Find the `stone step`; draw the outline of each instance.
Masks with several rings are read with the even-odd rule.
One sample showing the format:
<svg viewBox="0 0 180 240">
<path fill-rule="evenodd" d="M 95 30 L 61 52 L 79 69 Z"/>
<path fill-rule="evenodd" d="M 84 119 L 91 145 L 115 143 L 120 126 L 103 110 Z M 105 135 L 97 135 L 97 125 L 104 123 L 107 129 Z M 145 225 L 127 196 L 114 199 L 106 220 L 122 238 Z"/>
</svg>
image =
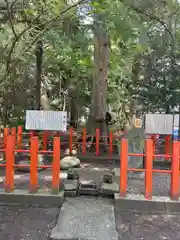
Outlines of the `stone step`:
<svg viewBox="0 0 180 240">
<path fill-rule="evenodd" d="M 79 197 L 75 198 L 70 198 L 66 199 L 61 208 L 57 224 L 55 228 L 51 231 L 50 239 L 55 240 L 117 240 L 118 236 L 116 230 L 115 221 L 114 208 L 111 200 L 92 197 L 93 198 L 87 197 Z"/>
</svg>

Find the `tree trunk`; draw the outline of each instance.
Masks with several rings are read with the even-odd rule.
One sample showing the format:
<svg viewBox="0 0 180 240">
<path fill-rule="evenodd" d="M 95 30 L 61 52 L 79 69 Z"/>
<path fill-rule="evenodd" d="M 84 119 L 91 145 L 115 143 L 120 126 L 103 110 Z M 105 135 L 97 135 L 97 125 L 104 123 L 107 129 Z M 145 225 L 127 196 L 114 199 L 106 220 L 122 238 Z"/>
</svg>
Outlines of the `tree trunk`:
<svg viewBox="0 0 180 240">
<path fill-rule="evenodd" d="M 132 69 L 132 72 L 131 77 L 133 86 L 138 86 L 138 85 L 140 78 L 141 64 L 140 60 L 141 62 L 141 55 L 136 55 L 134 58 Z M 131 118 L 130 127 L 132 128 L 134 126 L 137 112 L 138 108 L 138 104 L 139 104 L 137 97 L 135 96 L 132 96 L 132 98 L 130 102 L 130 110 Z M 134 93 L 133 94 L 133 95 L 135 94 L 136 95 L 136 92 L 137 88 Z"/>
<path fill-rule="evenodd" d="M 36 49 L 36 97 L 35 108 L 36 110 L 40 110 L 41 106 L 41 90 L 42 74 L 42 70 L 43 54 L 43 50 L 42 41 L 38 41 Z"/>
<path fill-rule="evenodd" d="M 100 128 L 100 134 L 103 135 L 107 136 L 108 132 L 108 131 L 105 120 L 106 112 L 106 106 L 107 90 L 108 82 L 107 84 L 108 72 L 109 50 L 109 42 L 108 35 L 105 28 L 99 18 L 99 15 L 98 17 L 96 16 L 94 23 L 94 63 L 95 71 L 92 92 L 92 98 L 90 112 L 88 121 L 87 126 L 88 132 L 93 133 L 94 133 L 96 128 Z"/>
</svg>

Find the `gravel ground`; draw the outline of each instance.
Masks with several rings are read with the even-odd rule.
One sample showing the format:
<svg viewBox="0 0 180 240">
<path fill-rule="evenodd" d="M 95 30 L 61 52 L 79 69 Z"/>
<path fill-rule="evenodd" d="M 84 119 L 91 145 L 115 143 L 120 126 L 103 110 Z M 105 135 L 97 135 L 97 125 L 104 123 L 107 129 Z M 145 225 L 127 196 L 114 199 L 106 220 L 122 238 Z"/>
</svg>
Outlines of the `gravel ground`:
<svg viewBox="0 0 180 240">
<path fill-rule="evenodd" d="M 56 224 L 57 218 L 58 213 L 59 215 L 59 209 L 53 208 L 20 208 L 15 206 L 11 207 L 0 206 L 0 240 L 48 240 L 49 235 L 52 229 Z M 118 240 L 180 240 L 180 215 L 156 215 L 142 214 L 122 212 L 118 212 L 118 210 L 115 210 L 116 224 L 117 231 L 119 236 Z"/>
<path fill-rule="evenodd" d="M 180 215 L 151 215 L 122 212 L 115 211 L 116 222 L 116 226 L 119 236 L 118 240 L 180 240 Z"/>
<path fill-rule="evenodd" d="M 53 227 L 55 226 L 59 212 L 59 209 L 55 208 L 36 208 L 28 207 L 30 208 L 25 207 L 21 208 L 22 207 L 8 206 L 9 207 L 4 206 L 0 206 L 0 239 L 3 240 L 45 240 L 49 239 L 49 235 Z"/>
<path fill-rule="evenodd" d="M 0 240 L 47 240 L 52 228 L 56 225 L 57 217 L 59 213 L 59 209 L 33 208 L 25 208 L 0 206 Z M 116 225 L 119 236 L 119 240 L 180 240 L 180 215 L 152 215 L 129 213 L 119 212 L 115 209 Z M 170 187 L 170 176 L 167 174 L 163 174 L 153 173 L 153 195 L 160 196 L 168 196 Z M 96 171 L 91 171 L 92 165 L 90 164 L 79 171 L 82 179 L 93 179 L 99 181 L 105 172 L 110 171 L 106 169 L 103 170 L 103 166 L 96 167 Z M 128 182 L 128 192 L 136 194 L 139 193 L 144 194 L 144 179 L 139 180 L 129 179 Z M 29 180 L 29 175 L 25 174 L 26 177 L 22 177 L 22 179 L 16 179 L 15 184 L 17 188 L 28 188 Z M 47 187 L 46 181 L 42 180 L 44 176 L 52 175 L 50 170 L 40 172 L 41 178 L 39 182 L 41 188 L 43 187 Z M 3 188 L 3 183 L 1 183 L 0 188 Z M 0 172 L 0 176 L 5 175 Z M 117 178 L 117 182 L 119 182 L 119 178 Z"/>
<path fill-rule="evenodd" d="M 153 182 L 152 180 L 153 188 L 153 196 L 169 196 L 170 186 L 170 176 L 167 174 L 157 173 L 153 173 Z M 135 179 L 129 179 L 128 182 L 128 188 L 127 192 L 133 194 L 144 194 L 145 185 L 144 180 L 145 179 L 139 179 L 141 180 Z"/>
</svg>

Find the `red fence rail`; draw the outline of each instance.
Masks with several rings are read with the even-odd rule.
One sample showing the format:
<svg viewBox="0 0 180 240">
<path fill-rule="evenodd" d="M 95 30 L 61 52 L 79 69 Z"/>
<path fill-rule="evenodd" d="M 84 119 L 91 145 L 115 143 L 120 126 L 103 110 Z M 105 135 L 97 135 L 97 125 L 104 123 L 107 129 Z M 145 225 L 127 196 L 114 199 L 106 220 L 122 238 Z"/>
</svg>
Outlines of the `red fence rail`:
<svg viewBox="0 0 180 240">
<path fill-rule="evenodd" d="M 144 196 L 147 200 L 152 198 L 152 176 L 153 172 L 159 173 L 164 174 L 162 173 L 170 174 L 171 176 L 170 196 L 172 200 L 178 200 L 179 196 L 179 177 L 180 173 L 179 169 L 180 159 L 180 142 L 176 141 L 172 142 L 173 147 L 172 151 L 172 155 L 160 155 L 161 157 L 165 157 L 172 158 L 171 165 L 171 170 L 167 170 L 153 169 L 153 158 L 159 156 L 159 155 L 154 154 L 153 140 L 151 139 L 146 139 L 146 150 L 145 154 L 138 154 L 128 153 L 128 143 L 127 139 L 122 139 L 121 144 L 120 168 L 120 196 L 124 197 L 126 195 L 127 187 L 128 171 L 135 172 L 145 172 L 145 184 L 144 182 L 145 188 Z M 128 156 L 145 156 L 145 169 L 138 169 L 128 168 Z"/>
<path fill-rule="evenodd" d="M 55 137 L 53 140 L 53 160 L 52 165 L 38 165 L 38 153 L 43 151 L 38 151 L 39 140 L 37 136 L 32 136 L 31 139 L 30 150 L 19 150 L 15 148 L 15 136 L 9 134 L 6 139 L 6 147 L 4 150 L 6 158 L 6 164 L 0 164 L 0 166 L 6 166 L 5 187 L 5 192 L 12 192 L 14 189 L 14 169 L 17 167 L 30 167 L 30 173 L 29 192 L 34 193 L 38 191 L 38 168 L 52 168 L 52 193 L 56 193 L 59 191 L 60 177 L 60 137 Z M 120 167 L 120 196 L 124 197 L 126 195 L 127 187 L 128 171 L 135 172 L 145 172 L 145 190 L 144 195 L 146 199 L 152 199 L 152 176 L 153 172 L 157 172 L 162 174 L 165 173 L 171 174 L 171 185 L 170 187 L 171 191 L 170 197 L 174 200 L 178 200 L 179 196 L 179 173 L 180 143 L 178 142 L 173 142 L 173 154 L 167 157 L 172 158 L 172 165 L 171 170 L 163 170 L 153 169 L 153 157 L 155 157 L 153 145 L 153 141 L 150 139 L 146 139 L 146 152 L 143 154 L 138 154 L 128 153 L 128 143 L 127 139 L 122 139 L 121 144 Z M 128 168 L 128 156 L 145 156 L 145 169 L 133 169 Z M 14 161 L 15 156 L 15 152 L 30 152 L 30 165 L 20 164 L 15 164 Z"/>
<path fill-rule="evenodd" d="M 92 153 L 97 157 L 101 155 L 102 151 L 101 152 L 102 147 L 106 147 L 106 151 L 108 148 L 108 153 L 112 158 L 112 155 L 118 152 L 116 148 L 118 143 L 117 140 L 119 137 L 115 135 L 112 131 L 110 131 L 108 136 L 100 136 L 100 130 L 96 128 L 95 138 L 95 142 L 87 142 L 87 137 L 94 137 L 87 134 L 86 128 L 83 129 L 81 142 L 74 141 L 73 138 L 75 134 L 72 127 L 71 129 L 70 127 L 68 135 L 68 139 L 64 140 L 61 140 L 61 146 L 66 143 L 66 148 L 70 149 L 69 150 L 69 155 L 73 154 L 73 146 L 77 147 L 77 154 L 81 154 L 85 156 L 90 153 Z M 42 150 L 47 151 L 48 151 L 48 144 L 53 142 L 49 140 L 50 135 L 52 137 L 52 133 L 48 131 L 44 131 L 37 134 L 36 135 L 36 131 L 24 132 L 22 126 L 18 126 L 17 129 L 14 127 L 10 129 L 11 128 L 4 128 L 3 138 L 1 142 L 2 142 L 0 148 L 5 148 L 7 135 L 8 136 L 10 134 L 15 136 L 16 140 L 15 144 L 18 149 L 22 149 L 23 147 L 23 139 L 29 137 L 29 141 L 32 136 L 36 136 L 38 135 L 41 139 L 42 146 Z M 171 160 L 170 156 L 168 155 L 172 153 L 172 142 L 170 134 L 169 136 L 165 136 L 164 143 L 165 141 L 164 146 L 165 160 Z M 154 152 L 157 147 L 157 135 L 152 135 L 151 138 L 153 140 L 153 144 Z M 58 132 L 53 134 L 54 138 L 59 136 L 61 137 L 66 135 L 68 133 L 64 133 Z M 105 139 L 105 138 L 109 140 L 105 142 L 100 140 Z M 90 145 L 89 149 L 86 147 Z"/>
<path fill-rule="evenodd" d="M 38 165 L 38 153 L 43 152 L 44 154 L 44 151 L 38 151 L 39 141 L 37 136 L 32 136 L 31 139 L 30 146 L 30 150 L 20 150 L 15 148 L 15 136 L 11 135 L 8 135 L 6 139 L 6 147 L 5 149 L 1 149 L 1 151 L 4 151 L 6 160 L 6 164 L 0 164 L 0 167 L 5 167 L 6 169 L 5 180 L 5 190 L 6 192 L 10 192 L 14 191 L 14 170 L 17 166 L 19 168 L 30 167 L 30 171 L 29 192 L 33 193 L 37 192 L 38 188 L 38 168 L 51 168 L 52 170 L 52 193 L 56 193 L 59 191 L 60 177 L 60 138 L 56 136 L 53 140 L 53 151 L 51 151 L 53 154 L 53 160 L 52 165 Z M 28 164 L 15 164 L 15 160 L 14 162 L 16 152 L 23 152 L 30 153 L 30 165 Z"/>
<path fill-rule="evenodd" d="M 4 129 L 4 148 L 0 150 L 0 151 L 4 152 L 6 161 L 4 164 L 0 164 L 0 167 L 5 167 L 6 171 L 5 176 L 5 192 L 12 192 L 14 189 L 14 169 L 17 167 L 29 167 L 30 171 L 29 192 L 33 192 L 33 193 L 38 191 L 38 168 L 48 168 L 52 169 L 52 193 L 56 193 L 59 191 L 60 177 L 60 157 L 61 152 L 60 150 L 61 142 L 60 137 L 57 136 L 53 138 L 53 147 L 52 151 L 45 150 L 45 144 L 43 144 L 43 148 L 41 151 L 39 148 L 39 137 L 34 135 L 34 132 L 31 132 L 30 137 L 30 150 L 20 149 L 18 148 L 22 146 L 22 132 L 21 128 L 17 128 L 17 135 L 15 130 Z M 152 199 L 152 176 L 154 172 L 170 174 L 171 178 L 170 195 L 171 199 L 176 200 L 179 198 L 179 178 L 180 170 L 179 172 L 180 160 L 180 142 L 176 141 L 172 142 L 172 154 L 155 154 L 154 149 L 154 143 L 152 139 L 146 139 L 145 149 L 145 153 L 143 154 L 128 153 L 128 139 L 122 139 L 121 141 L 120 168 L 120 194 L 123 198 L 125 196 L 127 191 L 128 175 L 128 171 L 135 172 L 145 172 L 145 184 L 144 182 L 145 190 L 144 195 L 146 199 Z M 153 157 L 166 157 L 171 158 L 171 169 L 167 170 L 153 169 Z M 145 169 L 133 169 L 128 168 L 128 156 L 145 156 Z M 30 154 L 30 164 L 15 164 L 15 152 L 24 152 Z M 53 160 L 51 165 L 38 165 L 38 153 L 44 154 L 47 153 L 51 153 L 53 156 Z M 100 139 L 100 132 L 98 128 L 96 131 L 96 155 L 99 155 Z M 83 134 L 82 148 L 84 155 L 86 152 L 86 132 L 84 129 Z M 112 152 L 112 142 L 113 136 L 110 132 L 109 142 L 109 146 Z M 47 139 L 47 135 L 43 135 L 43 139 Z M 69 146 L 72 146 L 71 138 Z"/>
<path fill-rule="evenodd" d="M 87 134 L 86 128 L 83 129 L 82 134 L 81 141 L 74 141 L 75 135 L 75 134 L 72 127 L 71 129 L 70 127 L 67 140 L 61 141 L 62 144 L 66 144 L 66 146 L 69 150 L 69 154 L 73 154 L 73 147 L 77 145 L 77 147 L 81 149 L 81 154 L 85 156 L 88 152 L 87 145 L 88 145 L 94 148 L 90 150 L 92 154 L 93 151 L 96 156 L 100 156 L 101 152 L 101 147 L 106 146 L 108 149 L 108 154 L 111 155 L 113 154 L 113 148 L 118 145 L 116 143 L 116 138 L 111 130 L 109 133 L 109 136 L 100 136 L 100 131 L 101 130 L 97 129 L 96 130 L 95 136 Z M 61 137 L 67 135 L 67 133 L 58 132 L 52 134 L 52 132 L 44 131 L 37 134 L 33 131 L 27 132 L 23 132 L 22 126 L 18 126 L 17 129 L 13 127 L 14 128 L 4 128 L 3 135 L 3 144 L 1 144 L 1 148 L 5 148 L 6 146 L 6 140 L 8 135 L 10 134 L 14 136 L 15 136 L 15 145 L 18 149 L 22 149 L 23 147 L 23 141 L 25 137 L 31 139 L 32 136 L 37 136 L 37 135 L 41 138 L 42 146 L 42 150 L 47 151 L 48 149 L 48 143 L 52 143 L 52 141 L 48 139 L 50 136 L 57 137 Z M 87 142 L 87 137 L 91 138 L 95 137 L 95 142 L 91 141 Z M 105 138 L 109 139 L 107 144 L 100 140 Z M 114 141 L 115 143 L 112 142 Z"/>
</svg>

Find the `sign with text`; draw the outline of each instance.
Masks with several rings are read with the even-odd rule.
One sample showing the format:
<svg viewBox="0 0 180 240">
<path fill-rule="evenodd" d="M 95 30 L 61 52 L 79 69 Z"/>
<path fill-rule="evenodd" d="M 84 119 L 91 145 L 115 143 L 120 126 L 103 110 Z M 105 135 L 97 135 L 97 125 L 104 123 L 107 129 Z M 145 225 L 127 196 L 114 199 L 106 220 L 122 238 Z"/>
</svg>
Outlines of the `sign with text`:
<svg viewBox="0 0 180 240">
<path fill-rule="evenodd" d="M 59 111 L 55 111 L 37 110 L 26 110 L 26 129 L 29 130 L 44 130 L 57 131 L 61 131 L 65 132 L 67 129 L 67 112 Z"/>
<path fill-rule="evenodd" d="M 176 115 L 168 114 L 146 114 L 145 117 L 145 130 L 146 134 L 159 134 L 172 135 L 173 129 L 173 125 L 176 126 L 176 125 L 179 126 L 179 115 L 175 114 Z"/>
</svg>

